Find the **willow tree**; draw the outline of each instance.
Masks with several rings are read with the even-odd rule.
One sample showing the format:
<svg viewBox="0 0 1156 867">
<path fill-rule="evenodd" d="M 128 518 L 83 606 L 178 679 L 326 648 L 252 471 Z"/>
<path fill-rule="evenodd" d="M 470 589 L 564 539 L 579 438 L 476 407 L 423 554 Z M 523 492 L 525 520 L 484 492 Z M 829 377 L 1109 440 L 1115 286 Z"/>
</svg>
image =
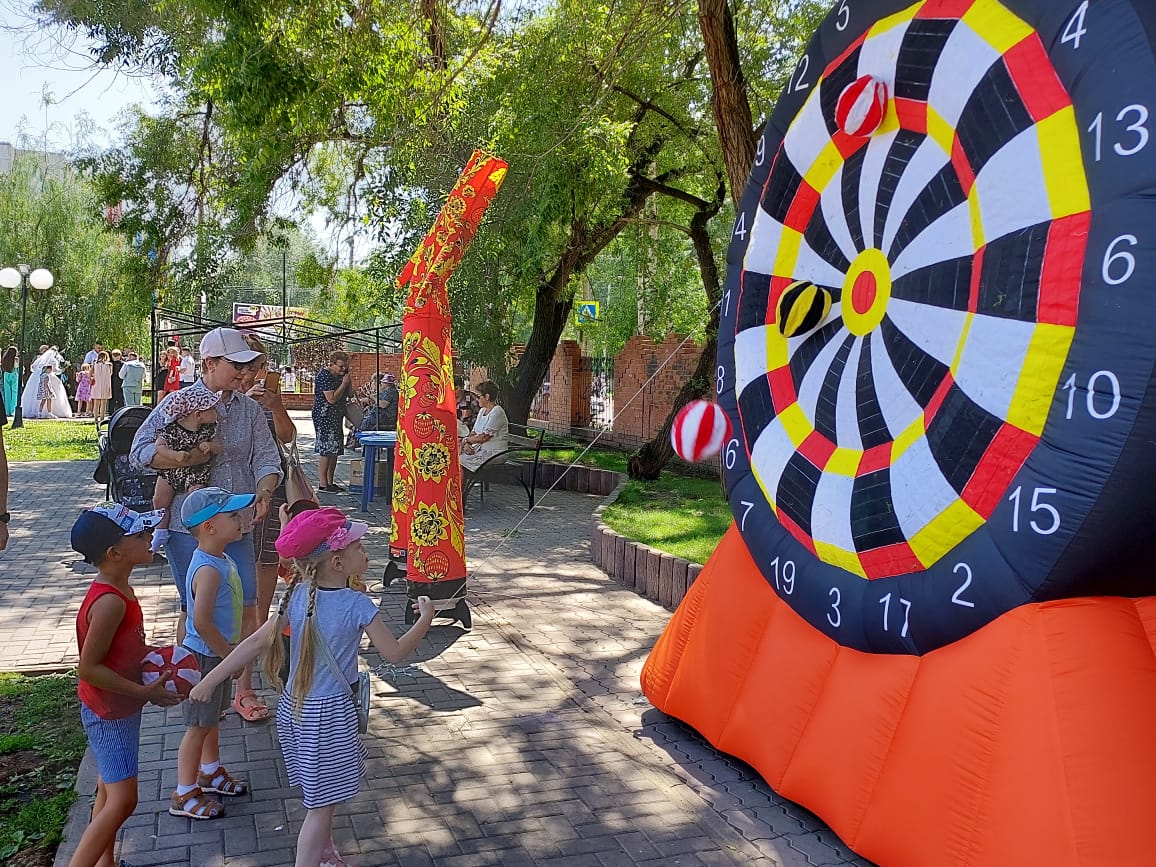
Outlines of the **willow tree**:
<svg viewBox="0 0 1156 867">
<path fill-rule="evenodd" d="M 43 343 L 59 345 L 67 358 L 78 358 L 97 339 L 111 346 L 147 342 L 148 293 L 135 278 L 136 255 L 110 227 L 99 197 L 90 184 L 68 164 L 49 166 L 36 155 L 19 156 L 10 171 L 0 175 L 0 261 L 9 264 L 23 263 L 51 270 L 56 281 L 49 291 L 30 290 L 27 315 L 28 351 Z M 0 292 L 0 334 L 5 346 L 17 342 L 21 323 L 20 293 Z"/>
</svg>

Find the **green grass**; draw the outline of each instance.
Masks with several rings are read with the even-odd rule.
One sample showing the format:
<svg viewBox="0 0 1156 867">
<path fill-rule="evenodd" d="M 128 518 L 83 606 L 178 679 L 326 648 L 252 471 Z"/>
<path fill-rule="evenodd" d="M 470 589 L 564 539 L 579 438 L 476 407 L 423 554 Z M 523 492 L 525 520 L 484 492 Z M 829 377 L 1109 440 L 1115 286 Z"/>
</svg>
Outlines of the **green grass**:
<svg viewBox="0 0 1156 867">
<path fill-rule="evenodd" d="M 4 440 L 9 461 L 98 460 L 98 451 L 95 429 L 92 424 L 80 422 L 29 420 L 22 428 L 16 429 L 9 427 L 4 429 Z"/>
<path fill-rule="evenodd" d="M 603 521 L 617 532 L 631 539 L 696 563 L 705 563 L 733 519 L 717 477 L 683 474 L 694 469 L 680 467 L 677 462 L 670 465 L 655 482 L 629 481 L 617 501 L 603 513 Z M 573 463 L 626 473 L 628 456 L 625 452 L 595 447 L 582 455 L 584 444 L 543 446 L 541 460 L 568 464 Z"/>
<path fill-rule="evenodd" d="M 616 501 L 603 512 L 603 520 L 611 528 L 628 538 L 696 563 L 705 563 L 733 519 L 718 480 L 677 476 L 667 472 L 656 482 L 629 482 Z"/>
<path fill-rule="evenodd" d="M 76 771 L 86 746 L 85 735 L 80 721 L 75 674 L 34 677 L 0 673 L 0 863 L 29 864 L 50 864 L 75 796 L 74 790 Z"/>
<path fill-rule="evenodd" d="M 627 469 L 627 457 L 625 453 L 606 449 L 592 448 L 578 460 L 585 445 L 548 447 L 544 445 L 540 454 L 540 460 L 558 463 L 571 464 L 577 461 L 579 465 L 611 470 L 625 473 Z"/>
</svg>

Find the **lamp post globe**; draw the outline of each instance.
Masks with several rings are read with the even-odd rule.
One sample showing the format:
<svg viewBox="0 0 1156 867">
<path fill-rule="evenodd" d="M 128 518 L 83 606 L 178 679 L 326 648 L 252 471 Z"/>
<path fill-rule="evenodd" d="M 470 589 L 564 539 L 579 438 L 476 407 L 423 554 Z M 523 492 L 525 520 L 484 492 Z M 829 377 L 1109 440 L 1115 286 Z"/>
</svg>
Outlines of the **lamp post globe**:
<svg viewBox="0 0 1156 867">
<path fill-rule="evenodd" d="M 43 291 L 51 288 L 54 283 L 54 275 L 48 270 L 43 268 L 39 268 L 34 270 L 29 274 L 28 281 L 33 288 Z"/>
<path fill-rule="evenodd" d="M 16 268 L 10 267 L 6 267 L 0 270 L 0 287 L 12 290 L 20 287 L 22 279 L 20 272 Z"/>
</svg>

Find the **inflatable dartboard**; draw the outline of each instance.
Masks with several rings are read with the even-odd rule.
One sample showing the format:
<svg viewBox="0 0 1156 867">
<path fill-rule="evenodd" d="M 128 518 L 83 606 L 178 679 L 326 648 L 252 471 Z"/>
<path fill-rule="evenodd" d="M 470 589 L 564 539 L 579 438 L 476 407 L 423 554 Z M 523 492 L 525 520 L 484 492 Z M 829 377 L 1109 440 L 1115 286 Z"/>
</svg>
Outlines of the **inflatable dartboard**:
<svg viewBox="0 0 1156 867">
<path fill-rule="evenodd" d="M 654 703 L 758 768 L 776 789 L 820 814 L 857 850 L 885 864 L 1126 864 L 1152 861 L 1143 834 L 1156 775 L 1156 600 L 1151 545 L 1156 535 L 1156 65 L 1156 6 L 1136 0 L 924 0 L 838 0 L 799 60 L 758 143 L 754 168 L 736 215 L 721 313 L 715 394 L 734 431 L 721 453 L 735 522 L 643 668 L 643 688 Z"/>
<path fill-rule="evenodd" d="M 803 56 L 758 147 L 755 168 L 735 226 L 720 337 L 717 390 L 736 432 L 725 457 L 730 500 L 749 550 L 778 594 L 813 625 L 844 645 L 877 652 L 922 653 L 951 642 L 1025 601 L 1153 587 L 1145 545 L 1156 523 L 1156 509 L 1136 508 L 1156 464 L 1154 404 L 1145 398 L 1155 359 L 1156 214 L 1156 145 L 1150 146 L 1149 103 L 1156 72 L 1143 21 L 1128 4 L 1056 9 L 1054 2 L 937 2 L 840 4 Z M 834 302 L 824 320 L 806 333 L 784 338 L 777 321 L 781 293 L 800 279 L 828 289 Z M 865 117 L 876 91 L 888 95 L 869 134 L 848 134 L 840 103 Z M 1104 31 L 1131 37 L 1109 48 Z"/>
</svg>

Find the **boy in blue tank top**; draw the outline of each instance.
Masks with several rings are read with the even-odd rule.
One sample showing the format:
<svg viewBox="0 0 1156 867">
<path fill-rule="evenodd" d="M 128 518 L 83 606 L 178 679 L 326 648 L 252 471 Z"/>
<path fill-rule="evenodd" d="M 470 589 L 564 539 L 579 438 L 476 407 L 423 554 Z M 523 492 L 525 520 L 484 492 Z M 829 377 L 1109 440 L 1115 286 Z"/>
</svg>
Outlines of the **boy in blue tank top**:
<svg viewBox="0 0 1156 867">
<path fill-rule="evenodd" d="M 204 676 L 226 657 L 240 638 L 243 592 L 236 563 L 225 552 L 225 546 L 242 538 L 244 529 L 239 511 L 253 503 L 255 494 L 233 494 L 218 487 L 205 487 L 189 493 L 182 506 L 182 520 L 199 544 L 189 564 L 186 580 L 188 605 L 184 644 L 196 657 Z M 178 752 L 178 785 L 171 797 L 170 814 L 201 820 L 223 816 L 224 807 L 214 795 L 230 796 L 247 794 L 247 784 L 232 777 L 219 762 L 219 718 L 229 704 L 231 681 L 225 680 L 206 703 L 185 702 L 185 721 L 187 728 Z"/>
</svg>

